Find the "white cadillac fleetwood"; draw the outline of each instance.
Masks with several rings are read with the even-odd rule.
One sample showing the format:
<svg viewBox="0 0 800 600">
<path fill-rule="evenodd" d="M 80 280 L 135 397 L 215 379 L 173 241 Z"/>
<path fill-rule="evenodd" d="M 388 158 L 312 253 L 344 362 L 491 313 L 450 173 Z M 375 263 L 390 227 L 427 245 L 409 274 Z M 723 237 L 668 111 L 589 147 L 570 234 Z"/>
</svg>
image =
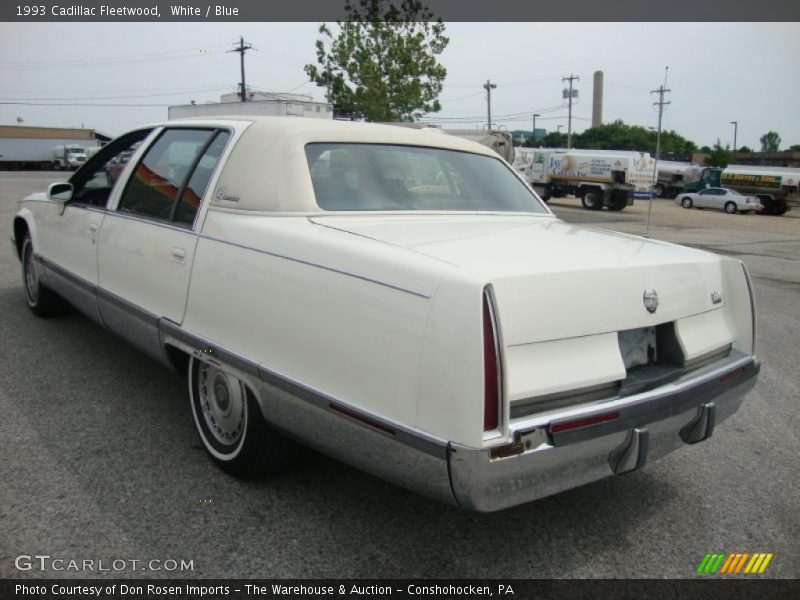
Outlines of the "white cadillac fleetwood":
<svg viewBox="0 0 800 600">
<path fill-rule="evenodd" d="M 734 412 L 756 380 L 754 296 L 742 262 L 658 241 L 576 227 L 558 220 L 504 160 L 483 146 L 435 131 L 291 118 L 230 117 L 225 119 L 172 121 L 131 131 L 108 144 L 68 180 L 22 200 L 13 224 L 15 249 L 21 260 L 25 299 L 35 315 L 58 315 L 65 302 L 186 377 L 194 424 L 210 456 L 226 470 L 237 475 L 285 467 L 293 439 L 397 484 L 468 509 L 494 511 L 617 474 L 629 473 L 676 448 L 708 439 L 718 424 Z"/>
</svg>

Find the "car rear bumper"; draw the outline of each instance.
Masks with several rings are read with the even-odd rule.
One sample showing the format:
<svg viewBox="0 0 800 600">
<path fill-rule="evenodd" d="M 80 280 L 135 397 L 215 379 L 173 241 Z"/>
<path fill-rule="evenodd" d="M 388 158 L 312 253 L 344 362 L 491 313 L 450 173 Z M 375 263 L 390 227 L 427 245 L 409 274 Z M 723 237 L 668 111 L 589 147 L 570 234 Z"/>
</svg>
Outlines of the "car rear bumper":
<svg viewBox="0 0 800 600">
<path fill-rule="evenodd" d="M 464 508 L 485 512 L 498 510 L 540 498 L 611 476 L 638 470 L 647 463 L 684 445 L 708 439 L 717 424 L 738 410 L 744 395 L 753 387 L 760 365 L 756 359 L 739 355 L 716 363 L 691 376 L 654 390 L 581 410 L 551 417 L 537 426 L 522 423 L 514 432 L 515 447 L 506 447 L 505 451 L 472 448 L 450 443 L 449 468 L 452 490 L 457 503 Z M 594 420 L 598 423 L 564 430 L 565 425 L 582 421 L 590 423 Z"/>
</svg>

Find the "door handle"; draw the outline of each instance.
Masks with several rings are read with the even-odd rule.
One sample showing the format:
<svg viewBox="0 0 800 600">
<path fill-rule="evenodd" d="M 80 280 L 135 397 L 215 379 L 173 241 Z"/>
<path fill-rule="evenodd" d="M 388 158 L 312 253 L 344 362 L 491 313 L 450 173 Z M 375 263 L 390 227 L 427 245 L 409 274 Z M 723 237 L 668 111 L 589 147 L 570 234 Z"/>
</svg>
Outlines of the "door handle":
<svg viewBox="0 0 800 600">
<path fill-rule="evenodd" d="M 89 226 L 89 230 L 93 233 L 97 232 L 99 227 L 100 226 L 96 223 L 90 223 Z"/>
<path fill-rule="evenodd" d="M 183 261 L 186 255 L 186 249 L 179 247 L 175 246 L 171 246 L 170 251 L 171 255 L 178 261 Z"/>
</svg>

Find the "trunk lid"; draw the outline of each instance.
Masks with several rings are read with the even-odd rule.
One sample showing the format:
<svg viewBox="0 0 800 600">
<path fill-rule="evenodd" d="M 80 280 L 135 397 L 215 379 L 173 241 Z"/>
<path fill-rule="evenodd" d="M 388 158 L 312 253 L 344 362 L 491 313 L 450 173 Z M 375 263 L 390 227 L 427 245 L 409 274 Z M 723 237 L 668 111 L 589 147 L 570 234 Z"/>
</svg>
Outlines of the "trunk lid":
<svg viewBox="0 0 800 600">
<path fill-rule="evenodd" d="M 509 346 L 651 326 L 724 306 L 724 302 L 712 303 L 712 292 L 722 293 L 722 276 L 718 258 L 712 254 L 659 241 L 613 232 L 573 226 L 550 216 L 442 215 L 392 216 L 318 217 L 312 219 L 315 223 L 404 248 L 438 259 L 479 277 L 493 286 L 505 344 Z M 659 301 L 655 312 L 647 311 L 643 296 L 654 289 Z"/>
</svg>

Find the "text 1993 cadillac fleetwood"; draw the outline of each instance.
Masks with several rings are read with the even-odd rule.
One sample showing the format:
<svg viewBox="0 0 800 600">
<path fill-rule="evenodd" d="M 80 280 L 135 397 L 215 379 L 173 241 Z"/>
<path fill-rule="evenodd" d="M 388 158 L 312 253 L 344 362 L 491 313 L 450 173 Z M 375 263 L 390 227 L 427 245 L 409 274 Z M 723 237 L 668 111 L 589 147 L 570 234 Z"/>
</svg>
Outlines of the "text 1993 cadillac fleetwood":
<svg viewBox="0 0 800 600">
<path fill-rule="evenodd" d="M 582 229 L 559 221 L 507 164 L 487 148 L 440 132 L 306 119 L 241 117 L 221 120 L 181 120 L 135 130 L 108 144 L 66 182 L 22 200 L 14 222 L 14 244 L 21 260 L 26 301 L 37 315 L 54 315 L 65 300 L 145 352 L 187 375 L 191 409 L 200 438 L 215 461 L 236 475 L 285 463 L 289 437 L 402 486 L 471 509 L 490 512 L 638 468 L 675 448 L 708 439 L 717 424 L 737 410 L 756 375 L 753 290 L 742 262 L 682 247 L 626 235 Z"/>
</svg>

